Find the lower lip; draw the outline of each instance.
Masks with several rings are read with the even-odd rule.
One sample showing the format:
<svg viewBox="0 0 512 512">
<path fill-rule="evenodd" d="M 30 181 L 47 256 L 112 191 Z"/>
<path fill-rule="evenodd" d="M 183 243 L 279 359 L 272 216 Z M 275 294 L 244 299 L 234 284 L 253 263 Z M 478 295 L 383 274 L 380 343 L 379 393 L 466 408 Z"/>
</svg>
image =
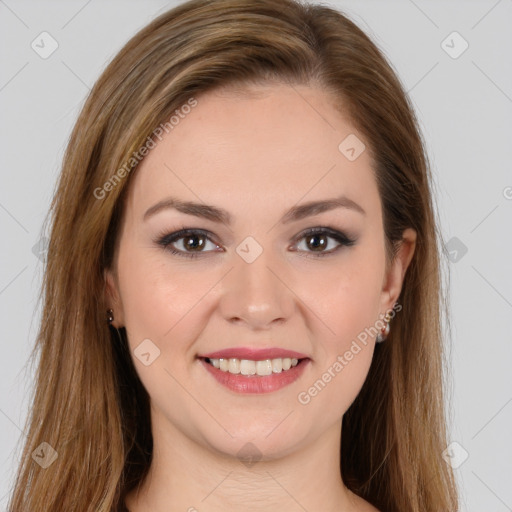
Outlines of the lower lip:
<svg viewBox="0 0 512 512">
<path fill-rule="evenodd" d="M 301 360 L 295 367 L 292 367 L 288 370 L 266 376 L 251 375 L 247 376 L 225 372 L 215 367 L 203 359 L 200 359 L 203 365 L 218 382 L 233 391 L 240 393 L 246 393 L 261 394 L 276 391 L 296 381 L 301 376 L 310 359 Z"/>
</svg>

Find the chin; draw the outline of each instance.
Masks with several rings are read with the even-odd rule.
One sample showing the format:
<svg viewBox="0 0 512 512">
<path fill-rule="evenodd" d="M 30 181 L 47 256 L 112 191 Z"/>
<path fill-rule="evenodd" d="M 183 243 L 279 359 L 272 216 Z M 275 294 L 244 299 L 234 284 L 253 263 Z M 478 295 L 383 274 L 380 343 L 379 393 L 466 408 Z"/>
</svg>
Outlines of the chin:
<svg viewBox="0 0 512 512">
<path fill-rule="evenodd" d="M 295 415 L 289 413 L 277 415 L 274 421 L 257 421 L 239 422 L 235 425 L 227 423 L 223 424 L 228 433 L 224 431 L 219 436 L 219 431 L 209 433 L 203 433 L 203 443 L 206 442 L 207 446 L 218 454 L 241 459 L 260 460 L 272 460 L 284 457 L 296 450 L 298 445 L 305 442 L 307 435 L 303 422 L 301 431 L 299 431 L 296 417 L 293 424 L 287 422 Z"/>
</svg>

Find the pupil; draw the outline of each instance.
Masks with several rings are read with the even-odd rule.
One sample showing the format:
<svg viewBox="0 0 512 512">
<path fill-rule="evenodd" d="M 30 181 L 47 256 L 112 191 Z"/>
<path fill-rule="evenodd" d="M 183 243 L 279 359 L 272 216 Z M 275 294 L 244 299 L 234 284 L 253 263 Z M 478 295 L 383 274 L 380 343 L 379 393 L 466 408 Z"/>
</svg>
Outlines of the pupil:
<svg viewBox="0 0 512 512">
<path fill-rule="evenodd" d="M 204 246 L 204 241 L 201 237 L 197 235 L 193 235 L 186 238 L 186 240 L 185 245 L 187 249 L 191 249 L 195 250 Z M 193 240 L 200 240 L 199 243 L 195 244 L 193 243 L 189 243 Z"/>
<path fill-rule="evenodd" d="M 326 241 L 325 243 L 326 236 L 324 235 L 313 235 L 309 238 L 309 242 L 310 241 L 317 239 L 317 240 L 320 239 L 321 240 L 319 244 L 312 244 L 312 248 L 315 250 L 321 249 L 325 247 L 326 245 Z"/>
</svg>

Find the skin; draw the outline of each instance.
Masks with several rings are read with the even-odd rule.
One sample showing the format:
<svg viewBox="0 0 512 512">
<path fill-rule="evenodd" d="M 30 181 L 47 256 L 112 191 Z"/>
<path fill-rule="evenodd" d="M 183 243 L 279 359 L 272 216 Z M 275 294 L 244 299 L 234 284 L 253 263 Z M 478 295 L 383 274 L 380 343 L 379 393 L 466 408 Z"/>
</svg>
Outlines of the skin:
<svg viewBox="0 0 512 512">
<path fill-rule="evenodd" d="M 397 257 L 386 270 L 381 204 L 368 150 L 351 162 L 337 148 L 348 134 L 362 135 L 336 110 L 326 92 L 317 87 L 272 84 L 251 87 L 250 94 L 225 88 L 197 96 L 198 104 L 142 161 L 130 185 L 114 268 L 105 272 L 107 301 L 114 311 L 114 326 L 126 326 L 131 352 L 145 339 L 150 339 L 161 353 L 148 367 L 134 356 L 135 367 L 151 399 L 154 456 L 149 475 L 138 492 L 128 494 L 127 504 L 131 512 L 207 511 L 247 511 L 274 510 L 376 511 L 374 507 L 348 490 L 340 478 L 339 455 L 342 418 L 364 383 L 373 356 L 374 338 L 305 406 L 298 402 L 297 395 L 306 390 L 347 350 L 360 332 L 373 325 L 396 303 L 415 247 L 415 231 L 407 229 Z M 196 355 L 235 346 L 286 348 L 306 354 L 311 360 L 299 380 L 275 392 L 263 394 L 238 394 L 220 385 L 204 368 Z M 231 226 L 165 208 L 144 221 L 145 210 L 171 195 L 180 199 L 205 203 L 228 210 L 233 218 Z M 212 234 L 197 259 L 176 256 L 155 241 L 163 233 L 171 233 L 184 227 L 207 230 Z M 337 208 L 283 225 L 279 219 L 295 204 L 335 197 L 344 194 L 364 208 L 365 214 L 346 208 Z M 357 239 L 353 246 L 344 246 L 329 237 L 324 251 L 338 250 L 320 258 L 310 237 L 296 238 L 307 228 L 329 226 Z M 249 265 L 235 249 L 249 235 L 264 249 L 261 255 Z M 262 458 L 249 468 L 236 455 L 250 441 Z M 184 238 L 173 243 L 175 249 L 187 251 Z"/>
</svg>

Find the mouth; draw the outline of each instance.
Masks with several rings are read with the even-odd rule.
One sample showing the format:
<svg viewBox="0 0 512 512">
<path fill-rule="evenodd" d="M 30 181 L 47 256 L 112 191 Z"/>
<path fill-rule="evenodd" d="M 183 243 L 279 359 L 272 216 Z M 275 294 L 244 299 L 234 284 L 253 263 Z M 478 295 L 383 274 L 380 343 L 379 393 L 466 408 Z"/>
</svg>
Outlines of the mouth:
<svg viewBox="0 0 512 512">
<path fill-rule="evenodd" d="M 276 391 L 289 385 L 299 379 L 311 361 L 311 358 L 280 358 L 251 360 L 250 359 L 199 357 L 200 362 L 207 372 L 219 383 L 224 387 L 237 393 L 248 394 L 262 394 Z"/>
<path fill-rule="evenodd" d="M 290 357 L 258 360 L 233 358 L 212 358 L 206 357 L 201 359 L 213 367 L 223 372 L 234 375 L 263 377 L 290 371 L 291 368 L 294 368 L 301 364 L 309 358 L 288 358 Z"/>
</svg>

